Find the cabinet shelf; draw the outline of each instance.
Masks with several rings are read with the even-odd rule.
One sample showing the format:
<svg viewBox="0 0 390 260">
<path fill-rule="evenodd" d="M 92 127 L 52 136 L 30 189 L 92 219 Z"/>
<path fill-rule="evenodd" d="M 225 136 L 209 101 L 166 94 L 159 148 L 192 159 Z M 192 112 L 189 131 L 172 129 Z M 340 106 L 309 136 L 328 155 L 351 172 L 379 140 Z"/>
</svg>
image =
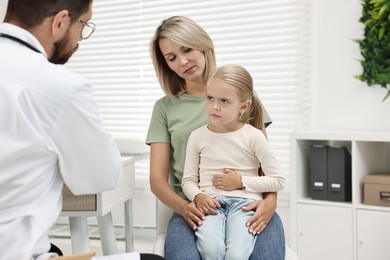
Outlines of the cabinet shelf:
<svg viewBox="0 0 390 260">
<path fill-rule="evenodd" d="M 370 229 L 361 227 L 371 222 L 379 225 L 383 225 L 385 230 L 390 230 L 390 225 L 385 219 L 390 216 L 390 207 L 382 207 L 363 204 L 363 178 L 370 174 L 390 171 L 390 133 L 363 133 L 323 132 L 296 132 L 291 135 L 291 224 L 291 246 L 298 254 L 301 260 L 341 259 L 346 260 L 365 260 L 366 252 L 374 252 L 369 259 L 384 260 L 390 259 L 390 253 L 387 247 L 382 247 L 378 240 L 390 241 L 390 232 L 379 235 Z M 310 188 L 310 151 L 312 145 L 345 146 L 351 155 L 352 183 L 352 202 L 339 202 L 311 199 Z"/>
<path fill-rule="evenodd" d="M 298 199 L 297 198 L 296 203 L 306 204 L 319 205 L 329 206 L 340 207 L 345 207 L 352 208 L 352 203 L 350 202 L 337 202 L 322 200 L 314 200 L 309 197 L 305 198 Z"/>
<path fill-rule="evenodd" d="M 359 204 L 355 206 L 357 208 L 355 209 L 370 210 L 375 211 L 390 212 L 390 207 L 381 206 L 377 206 L 364 204 Z"/>
</svg>

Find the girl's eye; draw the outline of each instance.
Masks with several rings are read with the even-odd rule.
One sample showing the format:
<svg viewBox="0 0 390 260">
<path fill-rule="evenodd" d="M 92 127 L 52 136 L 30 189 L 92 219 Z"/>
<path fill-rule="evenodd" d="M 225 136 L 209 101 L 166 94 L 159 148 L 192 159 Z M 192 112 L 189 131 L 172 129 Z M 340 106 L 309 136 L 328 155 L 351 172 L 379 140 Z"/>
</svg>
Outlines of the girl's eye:
<svg viewBox="0 0 390 260">
<path fill-rule="evenodd" d="M 205 98 L 209 101 L 212 101 L 213 99 L 213 97 L 209 96 L 208 96 Z"/>
<path fill-rule="evenodd" d="M 183 48 L 183 50 L 186 54 L 187 53 L 192 51 L 192 48 Z"/>
<path fill-rule="evenodd" d="M 230 102 L 228 100 L 224 99 L 221 100 L 223 104 L 228 104 Z"/>
</svg>

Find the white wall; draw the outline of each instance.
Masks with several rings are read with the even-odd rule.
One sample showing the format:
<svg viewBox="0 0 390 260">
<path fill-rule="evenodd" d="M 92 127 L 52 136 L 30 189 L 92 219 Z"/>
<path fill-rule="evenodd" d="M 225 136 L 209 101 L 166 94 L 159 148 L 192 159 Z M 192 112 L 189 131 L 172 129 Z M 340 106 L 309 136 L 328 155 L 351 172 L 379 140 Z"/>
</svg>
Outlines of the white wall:
<svg viewBox="0 0 390 260">
<path fill-rule="evenodd" d="M 3 21 L 5 14 L 8 1 L 9 0 L 0 0 L 0 24 Z"/>
<path fill-rule="evenodd" d="M 390 131 L 390 98 L 386 102 L 381 102 L 387 91 L 379 86 L 370 88 L 364 83 L 354 78 L 354 76 L 360 74 L 362 70 L 359 61 L 360 57 L 359 46 L 352 40 L 362 38 L 364 26 L 358 22 L 361 15 L 361 1 L 355 0 L 312 0 L 313 15 L 312 20 L 312 49 L 313 53 L 312 68 L 312 100 L 311 129 L 316 130 L 359 131 Z"/>
</svg>

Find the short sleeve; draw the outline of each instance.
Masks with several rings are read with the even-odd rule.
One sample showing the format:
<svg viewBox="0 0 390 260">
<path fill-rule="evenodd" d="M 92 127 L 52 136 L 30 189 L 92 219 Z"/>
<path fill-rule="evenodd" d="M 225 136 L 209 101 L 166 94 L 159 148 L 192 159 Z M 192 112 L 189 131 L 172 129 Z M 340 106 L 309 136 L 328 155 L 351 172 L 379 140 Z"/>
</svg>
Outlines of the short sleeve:
<svg viewBox="0 0 390 260">
<path fill-rule="evenodd" d="M 152 143 L 159 142 L 170 143 L 170 135 L 168 130 L 167 115 L 167 110 L 161 98 L 160 100 L 156 102 L 154 106 L 150 123 L 146 140 L 146 144 L 150 145 Z"/>
</svg>

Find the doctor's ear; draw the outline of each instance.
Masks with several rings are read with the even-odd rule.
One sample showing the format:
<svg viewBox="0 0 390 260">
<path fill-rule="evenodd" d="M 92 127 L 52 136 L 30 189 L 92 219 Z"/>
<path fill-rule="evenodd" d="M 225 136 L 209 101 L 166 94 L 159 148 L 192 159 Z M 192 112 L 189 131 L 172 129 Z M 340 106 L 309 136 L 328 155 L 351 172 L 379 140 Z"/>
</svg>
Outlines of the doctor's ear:
<svg viewBox="0 0 390 260">
<path fill-rule="evenodd" d="M 56 39 L 57 40 L 63 37 L 63 36 L 67 31 L 71 23 L 71 18 L 68 11 L 66 10 L 62 10 L 55 14 L 52 18 L 51 26 L 51 30 L 52 34 Z"/>
</svg>

